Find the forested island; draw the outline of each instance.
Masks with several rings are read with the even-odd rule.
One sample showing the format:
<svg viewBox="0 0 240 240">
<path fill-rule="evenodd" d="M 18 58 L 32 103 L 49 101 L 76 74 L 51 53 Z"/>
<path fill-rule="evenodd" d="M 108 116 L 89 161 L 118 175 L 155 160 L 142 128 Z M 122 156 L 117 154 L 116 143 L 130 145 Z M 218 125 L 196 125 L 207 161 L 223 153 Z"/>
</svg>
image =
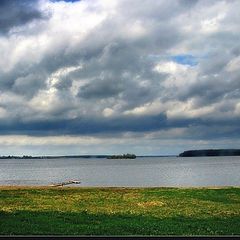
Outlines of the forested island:
<svg viewBox="0 0 240 240">
<path fill-rule="evenodd" d="M 179 157 L 196 157 L 213 156 L 240 156 L 240 149 L 205 149 L 203 150 L 191 150 L 185 151 L 179 154 Z"/>
<path fill-rule="evenodd" d="M 135 159 L 136 157 L 136 155 L 134 154 L 125 154 L 121 155 L 116 155 L 108 156 L 107 159 Z"/>
</svg>

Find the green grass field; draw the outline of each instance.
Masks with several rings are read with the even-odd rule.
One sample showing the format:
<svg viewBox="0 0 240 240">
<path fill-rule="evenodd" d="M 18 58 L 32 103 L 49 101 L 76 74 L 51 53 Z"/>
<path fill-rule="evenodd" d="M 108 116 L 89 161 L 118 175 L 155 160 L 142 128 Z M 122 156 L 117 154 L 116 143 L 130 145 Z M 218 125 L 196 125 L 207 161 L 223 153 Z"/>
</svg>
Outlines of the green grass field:
<svg viewBox="0 0 240 240">
<path fill-rule="evenodd" d="M 68 187 L 64 188 L 34 187 L 0 187 L 0 235 L 117 235 L 209 235 L 240 235 L 240 188 L 221 188 L 217 189 L 203 188 L 78 188 Z"/>
</svg>

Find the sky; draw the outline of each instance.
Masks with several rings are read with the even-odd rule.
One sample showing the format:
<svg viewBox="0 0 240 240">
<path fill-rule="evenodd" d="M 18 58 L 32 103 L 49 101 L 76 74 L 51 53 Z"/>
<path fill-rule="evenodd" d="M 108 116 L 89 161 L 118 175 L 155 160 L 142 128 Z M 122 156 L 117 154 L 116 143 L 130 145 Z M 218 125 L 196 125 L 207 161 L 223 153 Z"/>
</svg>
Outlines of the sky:
<svg viewBox="0 0 240 240">
<path fill-rule="evenodd" d="M 55 0 L 0 0 L 0 155 L 63 155 L 86 154 L 111 154 L 134 153 L 138 155 L 159 155 L 178 154 L 184 150 L 214 148 L 240 148 L 240 7 L 239 0 L 102 0 L 61 1 Z"/>
</svg>

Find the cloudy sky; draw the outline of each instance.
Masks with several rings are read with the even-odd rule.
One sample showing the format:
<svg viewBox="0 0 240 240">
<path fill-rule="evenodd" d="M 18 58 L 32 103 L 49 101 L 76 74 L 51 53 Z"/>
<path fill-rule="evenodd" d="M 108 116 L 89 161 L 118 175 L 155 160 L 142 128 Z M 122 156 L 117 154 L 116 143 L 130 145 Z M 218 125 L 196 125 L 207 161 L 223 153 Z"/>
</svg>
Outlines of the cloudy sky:
<svg viewBox="0 0 240 240">
<path fill-rule="evenodd" d="M 35 0 L 0 0 L 0 155 L 109 154 L 129 152 L 142 155 L 175 154 L 188 149 L 217 148 L 240 148 L 240 0 L 85 0 L 79 1 Z"/>
</svg>

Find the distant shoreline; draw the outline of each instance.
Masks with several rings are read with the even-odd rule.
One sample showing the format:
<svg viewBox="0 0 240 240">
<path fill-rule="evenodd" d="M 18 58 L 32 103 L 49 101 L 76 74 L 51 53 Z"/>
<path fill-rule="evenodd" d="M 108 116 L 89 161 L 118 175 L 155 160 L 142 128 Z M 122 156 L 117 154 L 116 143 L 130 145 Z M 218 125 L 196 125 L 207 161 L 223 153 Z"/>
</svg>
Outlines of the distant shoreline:
<svg viewBox="0 0 240 240">
<path fill-rule="evenodd" d="M 85 189 L 106 189 L 110 190 L 119 189 L 167 189 L 165 190 L 170 189 L 224 189 L 235 188 L 239 189 L 240 188 L 240 184 L 239 186 L 199 186 L 193 187 L 195 186 L 189 187 L 183 187 L 185 186 L 179 187 L 163 186 L 143 187 L 142 186 L 138 187 L 124 187 L 118 186 L 120 187 L 112 186 L 113 187 L 107 186 L 109 187 L 103 186 L 102 187 L 100 186 L 96 187 L 96 186 L 71 186 L 61 186 L 55 187 L 47 185 L 0 185 L 0 190 L 5 190 L 32 189 L 80 189 L 78 188 Z"/>
<path fill-rule="evenodd" d="M 11 155 L 9 156 L 0 156 L 0 159 L 58 159 L 76 158 L 108 158 L 112 156 L 113 155 L 75 155 L 51 156 L 15 156 Z M 143 156 L 145 155 L 138 155 L 140 156 L 136 156 L 136 158 L 153 157 L 176 157 L 179 155 L 152 155 L 154 156 L 149 155 Z"/>
<path fill-rule="evenodd" d="M 200 150 L 186 150 L 179 154 L 163 155 L 136 155 L 135 154 L 136 158 L 140 158 L 171 157 L 201 157 L 222 156 L 240 156 L 240 149 L 202 149 Z M 0 156 L 0 159 L 60 159 L 79 158 L 96 158 L 117 159 L 122 159 L 115 157 L 117 158 L 111 157 L 116 155 L 109 154 L 93 154 L 85 155 L 87 154 L 83 155 L 62 155 L 48 156 L 50 155 L 42 156 L 32 156 L 28 155 L 18 156 L 12 155 L 4 156 Z M 132 158 L 126 158 L 129 159 L 134 159 Z M 120 156 L 122 155 L 117 155 L 116 156 Z"/>
</svg>

